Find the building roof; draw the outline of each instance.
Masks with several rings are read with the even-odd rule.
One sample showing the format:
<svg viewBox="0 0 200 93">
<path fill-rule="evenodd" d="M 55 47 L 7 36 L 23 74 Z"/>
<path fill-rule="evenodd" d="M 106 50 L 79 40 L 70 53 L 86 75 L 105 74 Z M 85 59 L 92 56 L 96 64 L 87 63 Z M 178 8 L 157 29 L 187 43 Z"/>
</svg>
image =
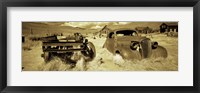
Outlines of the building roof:
<svg viewBox="0 0 200 93">
<path fill-rule="evenodd" d="M 106 30 L 110 30 L 107 26 L 106 24 L 100 31 L 101 32 L 105 30 L 106 28 Z"/>
<path fill-rule="evenodd" d="M 112 30 L 108 31 L 111 32 L 123 31 L 124 29 L 124 31 L 127 30 L 132 30 L 138 32 L 136 30 L 128 28 L 121 28 Z"/>
<path fill-rule="evenodd" d="M 178 26 L 178 22 L 171 22 L 169 23 L 163 23 L 160 25 L 166 24 L 168 26 Z"/>
</svg>

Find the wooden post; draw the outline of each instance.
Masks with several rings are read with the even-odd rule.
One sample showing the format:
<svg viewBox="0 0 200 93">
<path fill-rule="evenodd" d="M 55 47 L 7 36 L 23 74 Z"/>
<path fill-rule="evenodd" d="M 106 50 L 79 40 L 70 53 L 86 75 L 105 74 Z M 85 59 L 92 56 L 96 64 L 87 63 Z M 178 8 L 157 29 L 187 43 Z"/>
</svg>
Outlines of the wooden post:
<svg viewBox="0 0 200 93">
<path fill-rule="evenodd" d="M 31 27 L 30 30 L 30 34 L 33 35 L 33 32 Z"/>
</svg>

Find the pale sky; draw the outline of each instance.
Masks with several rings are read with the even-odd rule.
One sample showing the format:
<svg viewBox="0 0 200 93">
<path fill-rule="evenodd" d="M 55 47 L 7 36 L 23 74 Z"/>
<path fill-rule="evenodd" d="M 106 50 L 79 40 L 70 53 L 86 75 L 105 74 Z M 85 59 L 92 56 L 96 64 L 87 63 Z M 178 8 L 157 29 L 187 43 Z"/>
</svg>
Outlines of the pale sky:
<svg viewBox="0 0 200 93">
<path fill-rule="evenodd" d="M 69 26 L 76 27 L 87 28 L 96 29 L 101 28 L 106 25 L 116 25 L 127 24 L 131 22 L 64 22 L 66 23 L 62 24 L 62 26 Z"/>
</svg>

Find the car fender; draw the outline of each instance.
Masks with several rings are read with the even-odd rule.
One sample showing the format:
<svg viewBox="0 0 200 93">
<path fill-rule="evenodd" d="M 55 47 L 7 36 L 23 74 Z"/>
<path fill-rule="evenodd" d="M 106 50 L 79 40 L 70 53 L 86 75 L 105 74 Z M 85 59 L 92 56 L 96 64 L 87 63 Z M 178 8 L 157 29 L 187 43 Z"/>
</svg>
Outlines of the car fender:
<svg viewBox="0 0 200 93">
<path fill-rule="evenodd" d="M 141 59 L 142 58 L 140 52 L 136 50 L 133 50 L 129 48 L 123 48 L 120 50 L 116 50 L 119 51 L 115 53 L 119 53 L 122 57 L 123 59 L 132 60 L 137 59 Z"/>
</svg>

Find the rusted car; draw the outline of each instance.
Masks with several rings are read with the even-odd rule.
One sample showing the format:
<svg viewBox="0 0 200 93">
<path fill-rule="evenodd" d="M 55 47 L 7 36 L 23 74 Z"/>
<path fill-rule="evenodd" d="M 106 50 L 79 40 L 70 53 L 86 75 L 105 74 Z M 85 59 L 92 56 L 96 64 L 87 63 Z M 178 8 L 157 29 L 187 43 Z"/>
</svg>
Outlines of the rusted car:
<svg viewBox="0 0 200 93">
<path fill-rule="evenodd" d="M 108 32 L 106 41 L 105 42 L 103 46 L 105 49 L 106 47 L 108 51 L 115 55 L 118 54 L 120 54 L 121 55 L 123 59 L 133 60 L 134 59 L 141 59 L 153 57 L 162 57 L 166 58 L 167 56 L 167 50 L 163 47 L 159 45 L 158 46 L 158 42 L 152 41 L 148 38 L 144 37 L 138 35 L 137 31 L 128 29 L 117 29 L 119 30 L 110 31 Z"/>
<path fill-rule="evenodd" d="M 89 40 L 85 38 L 79 33 L 74 33 L 74 35 L 68 36 L 56 36 L 56 35 L 45 37 L 42 38 L 42 48 L 43 52 L 42 57 L 43 57 L 45 62 L 46 62 L 50 61 L 52 56 L 54 55 L 58 55 L 63 56 L 69 58 L 71 58 L 74 54 L 76 51 L 80 51 L 82 55 L 88 58 L 88 60 L 91 60 L 95 58 L 96 54 L 95 45 L 94 47 L 93 43 L 88 41 Z"/>
</svg>

